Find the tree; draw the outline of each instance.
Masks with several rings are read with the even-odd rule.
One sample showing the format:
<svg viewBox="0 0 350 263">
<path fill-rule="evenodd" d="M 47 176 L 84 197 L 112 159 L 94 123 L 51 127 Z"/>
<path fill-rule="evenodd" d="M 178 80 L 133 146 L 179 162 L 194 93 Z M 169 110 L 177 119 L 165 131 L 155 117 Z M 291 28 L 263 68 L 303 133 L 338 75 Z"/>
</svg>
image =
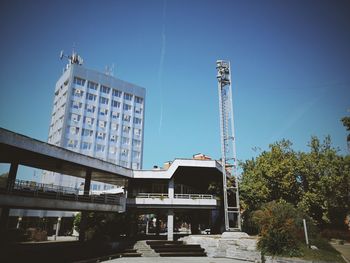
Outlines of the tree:
<svg viewBox="0 0 350 263">
<path fill-rule="evenodd" d="M 350 131 L 350 117 L 344 117 L 340 120 L 343 122 L 344 127 L 346 127 L 346 130 L 349 131 Z M 350 132 L 347 137 L 348 150 L 350 151 Z"/>
<path fill-rule="evenodd" d="M 318 226 L 322 228 L 330 227 L 335 228 L 345 228 L 344 219 L 350 208 L 349 192 L 350 186 L 350 156 L 340 156 L 337 151 L 332 145 L 331 139 L 328 135 L 322 143 L 317 137 L 312 137 L 309 144 L 310 152 L 296 152 L 291 149 L 292 143 L 287 140 L 283 140 L 270 145 L 269 150 L 261 153 L 258 157 L 246 161 L 241 164 L 243 170 L 240 188 L 241 205 L 244 210 L 243 216 L 244 224 L 252 228 L 251 213 L 259 209 L 264 204 L 276 200 L 284 200 L 289 203 L 306 211 L 310 217 L 314 219 Z"/>
</svg>

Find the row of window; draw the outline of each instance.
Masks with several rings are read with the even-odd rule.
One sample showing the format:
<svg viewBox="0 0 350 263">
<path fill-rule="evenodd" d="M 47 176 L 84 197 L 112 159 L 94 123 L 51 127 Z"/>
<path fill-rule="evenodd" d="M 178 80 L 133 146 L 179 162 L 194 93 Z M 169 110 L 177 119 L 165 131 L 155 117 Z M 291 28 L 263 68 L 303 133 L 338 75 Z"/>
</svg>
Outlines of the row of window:
<svg viewBox="0 0 350 263">
<path fill-rule="evenodd" d="M 120 152 L 120 156 L 124 158 L 129 158 L 130 152 L 132 153 L 131 157 L 134 159 L 140 159 L 141 155 L 142 154 L 138 151 L 133 150 L 131 151 L 127 149 L 121 147 Z M 104 145 L 102 144 L 96 144 L 95 147 L 95 151 L 98 153 L 103 153 L 108 148 L 108 153 L 113 154 L 117 153 L 118 149 L 118 147 L 114 146 L 110 146 L 108 147 Z M 68 140 L 67 145 L 67 147 L 75 149 L 78 148 L 78 144 L 79 144 L 78 140 Z M 91 150 L 92 148 L 92 143 L 88 142 L 82 142 L 81 147 L 82 150 Z"/>
<path fill-rule="evenodd" d="M 95 118 L 89 117 L 85 116 L 87 117 L 83 117 L 83 123 L 91 126 L 95 123 L 94 122 Z M 75 122 L 80 122 L 82 116 L 78 114 L 72 113 L 70 115 L 70 119 Z M 131 116 L 127 114 L 123 114 L 122 116 L 122 120 L 125 122 L 131 122 Z M 98 126 L 102 128 L 105 128 L 107 125 L 107 121 L 103 120 L 99 120 L 98 122 Z M 143 124 L 142 123 L 142 119 L 137 117 L 133 117 L 133 123 L 139 125 Z M 100 115 L 103 116 L 109 115 L 108 114 L 108 110 L 104 109 L 100 111 Z M 120 114 L 118 113 L 112 113 L 111 119 L 118 119 L 120 116 Z M 62 117 L 63 119 L 63 114 Z"/>
<path fill-rule="evenodd" d="M 110 94 L 111 89 L 112 91 L 112 95 L 117 97 L 121 97 L 122 93 L 121 91 L 114 89 L 112 89 L 103 85 L 100 85 L 100 91 L 101 93 Z M 78 77 L 74 77 L 74 81 L 73 79 L 74 84 L 82 86 L 86 86 L 85 85 L 86 80 L 83 79 Z M 88 81 L 87 88 L 93 90 L 97 90 L 98 88 L 98 84 L 91 81 Z M 131 101 L 133 99 L 133 95 L 128 93 L 124 93 L 124 99 L 127 100 Z M 143 102 L 143 98 L 136 96 L 135 97 L 135 102 L 138 103 L 142 104 Z"/>
<path fill-rule="evenodd" d="M 93 137 L 94 133 L 94 131 L 92 130 L 83 128 L 81 132 L 82 137 L 83 136 L 88 137 Z M 69 129 L 70 134 L 76 135 L 80 135 L 80 127 L 70 126 Z M 105 140 L 106 138 L 106 133 L 104 132 L 99 131 L 95 133 L 95 137 L 98 139 Z M 114 134 L 111 134 L 109 140 L 112 142 L 117 142 L 118 140 L 118 136 Z M 122 144 L 126 145 L 130 144 L 130 138 L 124 137 L 122 137 Z M 136 147 L 141 147 L 141 141 L 136 139 L 133 139 L 133 145 Z M 123 126 L 123 132 L 125 133 L 129 133 L 131 128 L 127 126 Z M 141 132 L 139 129 L 134 129 L 134 134 L 137 135 Z M 118 125 L 114 126 L 114 130 L 118 130 Z M 113 131 L 113 126 L 112 129 Z"/>
</svg>

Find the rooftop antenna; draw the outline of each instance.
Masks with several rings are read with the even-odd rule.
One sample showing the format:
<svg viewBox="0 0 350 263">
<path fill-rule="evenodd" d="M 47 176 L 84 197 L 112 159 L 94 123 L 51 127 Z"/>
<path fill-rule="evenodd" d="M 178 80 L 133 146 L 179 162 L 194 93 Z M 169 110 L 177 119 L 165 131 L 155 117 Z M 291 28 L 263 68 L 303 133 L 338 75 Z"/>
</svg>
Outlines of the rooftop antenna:
<svg viewBox="0 0 350 263">
<path fill-rule="evenodd" d="M 65 55 L 63 50 L 61 50 L 60 55 L 60 59 L 62 60 L 63 58 L 67 58 L 69 62 L 69 64 L 74 64 L 81 65 L 83 64 L 83 60 L 74 50 L 73 48 L 72 55 Z"/>
<path fill-rule="evenodd" d="M 231 72 L 229 61 L 221 60 L 217 60 L 216 63 L 218 85 L 219 101 L 220 123 L 221 145 L 221 156 L 223 179 L 224 212 L 225 226 L 225 231 L 241 231 L 241 222 L 239 202 L 239 198 L 237 173 L 236 147 L 235 142 L 236 140 L 234 130 L 234 119 L 232 101 Z M 231 182 L 227 182 L 227 178 L 232 178 Z"/>
</svg>

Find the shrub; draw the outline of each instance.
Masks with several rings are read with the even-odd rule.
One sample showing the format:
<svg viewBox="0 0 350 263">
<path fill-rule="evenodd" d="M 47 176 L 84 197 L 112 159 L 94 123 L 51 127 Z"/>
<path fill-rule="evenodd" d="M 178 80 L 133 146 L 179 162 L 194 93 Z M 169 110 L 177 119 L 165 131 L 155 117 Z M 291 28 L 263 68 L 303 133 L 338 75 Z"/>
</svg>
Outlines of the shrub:
<svg viewBox="0 0 350 263">
<path fill-rule="evenodd" d="M 260 210 L 253 212 L 253 221 L 259 226 L 260 236 L 258 243 L 258 248 L 264 252 L 274 255 L 279 255 L 296 256 L 300 255 L 299 244 L 299 238 L 302 232 L 302 213 L 296 209 L 293 205 L 282 201 L 278 202 L 275 201 L 265 204 Z"/>
</svg>

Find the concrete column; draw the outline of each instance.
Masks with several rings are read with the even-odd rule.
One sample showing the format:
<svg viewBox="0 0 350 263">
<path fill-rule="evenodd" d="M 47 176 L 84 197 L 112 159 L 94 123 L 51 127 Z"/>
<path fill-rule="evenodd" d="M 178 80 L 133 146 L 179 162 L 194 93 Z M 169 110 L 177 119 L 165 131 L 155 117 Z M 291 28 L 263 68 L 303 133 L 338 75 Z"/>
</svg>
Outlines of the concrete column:
<svg viewBox="0 0 350 263">
<path fill-rule="evenodd" d="M 59 217 L 58 216 L 56 227 L 55 240 L 56 240 L 59 234 L 60 227 L 61 223 L 61 219 L 63 218 Z"/>
<path fill-rule="evenodd" d="M 11 164 L 8 176 L 7 183 L 7 187 L 6 185 L 7 191 L 11 192 L 13 189 L 15 185 L 16 178 L 18 167 L 18 163 L 11 163 Z"/>
<path fill-rule="evenodd" d="M 22 222 L 22 217 L 18 217 L 16 228 L 19 229 L 20 228 L 21 220 Z"/>
<path fill-rule="evenodd" d="M 167 224 L 167 240 L 169 241 L 173 241 L 173 237 L 174 221 L 174 213 L 173 209 L 169 209 L 168 211 Z"/>
<path fill-rule="evenodd" d="M 172 199 L 174 198 L 174 178 L 171 178 L 168 185 L 168 197 Z"/>
<path fill-rule="evenodd" d="M 92 174 L 91 170 L 87 170 L 86 173 L 85 177 L 84 190 L 84 195 L 89 195 L 90 188 L 91 184 L 91 174 Z"/>
<path fill-rule="evenodd" d="M 79 234 L 79 241 L 85 241 L 85 234 L 87 221 L 88 213 L 89 212 L 83 211 L 81 213 L 80 229 Z M 86 173 L 84 187 L 84 196 L 88 196 L 90 191 L 91 181 L 91 174 L 92 174 L 91 170 L 87 170 Z"/>
</svg>

